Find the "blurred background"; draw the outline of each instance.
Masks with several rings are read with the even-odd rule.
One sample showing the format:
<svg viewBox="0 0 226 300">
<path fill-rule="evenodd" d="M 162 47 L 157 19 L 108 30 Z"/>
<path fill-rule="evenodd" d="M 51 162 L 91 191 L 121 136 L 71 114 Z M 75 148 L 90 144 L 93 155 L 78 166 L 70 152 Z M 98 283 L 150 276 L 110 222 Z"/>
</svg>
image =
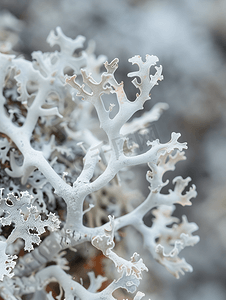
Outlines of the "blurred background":
<svg viewBox="0 0 226 300">
<path fill-rule="evenodd" d="M 159 0 L 88 0 L 84 1 L 72 0 L 0 0 L 0 51 L 7 53 L 22 53 L 27 59 L 31 59 L 31 54 L 33 50 L 53 51 L 45 41 L 50 31 L 59 25 L 66 35 L 73 38 L 80 34 L 96 42 L 96 55 L 105 54 L 109 62 L 117 56 L 120 61 L 116 77 L 119 81 L 123 80 L 129 99 L 135 99 L 134 87 L 125 75 L 133 69 L 127 59 L 138 54 L 144 58 L 147 53 L 158 56 L 163 69 L 164 80 L 152 91 L 152 100 L 147 103 L 145 108 L 150 109 L 156 102 L 165 102 L 169 104 L 169 110 L 165 111 L 156 125 L 159 137 L 162 142 L 169 140 L 172 131 L 181 133 L 180 142 L 187 141 L 189 147 L 186 152 L 187 160 L 179 163 L 171 178 L 180 175 L 184 177 L 190 176 L 197 187 L 198 197 L 194 199 L 192 207 L 177 207 L 178 214 L 186 214 L 189 220 L 197 223 L 200 228 L 198 233 L 201 239 L 199 244 L 182 252 L 186 259 L 194 268 L 194 273 L 188 273 L 177 281 L 163 267 L 152 261 L 148 266 L 150 271 L 149 275 L 145 275 L 142 289 L 151 299 L 184 300 L 215 300 L 226 300 L 226 137 L 226 0 L 173 0 L 169 1 Z M 142 181 L 145 195 L 147 189 L 144 171 L 141 171 Z"/>
</svg>

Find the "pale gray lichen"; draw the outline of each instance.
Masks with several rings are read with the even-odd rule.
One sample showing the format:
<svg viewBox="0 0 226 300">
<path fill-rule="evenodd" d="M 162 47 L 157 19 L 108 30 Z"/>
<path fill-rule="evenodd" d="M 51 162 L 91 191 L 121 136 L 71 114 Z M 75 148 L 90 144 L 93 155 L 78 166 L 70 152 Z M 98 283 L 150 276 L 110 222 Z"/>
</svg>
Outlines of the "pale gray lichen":
<svg viewBox="0 0 226 300">
<path fill-rule="evenodd" d="M 147 55 L 144 61 L 139 55 L 133 57 L 128 61 L 138 66 L 138 71 L 129 73 L 128 77 L 135 77 L 132 82 L 138 90 L 135 101 L 130 101 L 125 93 L 123 82 L 118 83 L 114 74 L 118 67 L 118 59 L 104 63 L 105 71 L 100 75 L 100 69 L 106 57 L 95 57 L 91 45 L 87 50 L 81 51 L 85 39 L 80 35 L 74 40 L 65 36 L 59 27 L 54 34 L 53 30 L 46 40 L 51 46 L 58 45 L 61 50 L 50 53 L 34 52 L 32 62 L 13 55 L 0 54 L 0 85 L 2 92 L 0 98 L 0 144 L 1 178 L 0 220 L 1 224 L 1 247 L 0 294 L 5 299 L 20 299 L 26 295 L 33 293 L 35 299 L 54 299 L 53 293 L 46 293 L 45 287 L 52 281 L 57 281 L 64 291 L 66 299 L 115 299 L 113 293 L 121 288 L 130 293 L 135 293 L 142 277 L 142 272 L 148 270 L 139 254 L 135 251 L 130 260 L 124 258 L 124 252 L 117 249 L 117 242 L 123 240 L 120 230 L 131 225 L 142 235 L 144 246 L 149 253 L 177 278 L 186 271 L 192 271 L 192 267 L 179 254 L 187 246 L 194 246 L 200 239 L 191 234 L 198 229 L 196 224 L 188 222 L 185 216 L 180 224 L 178 218 L 173 217 L 174 204 L 191 205 L 191 199 L 197 196 L 194 185 L 184 195 L 184 190 L 191 179 L 178 176 L 174 178 L 175 189 L 167 194 L 161 192 L 168 182 L 163 180 L 163 175 L 168 171 L 173 171 L 177 162 L 185 159 L 184 150 L 187 145 L 178 141 L 180 134 L 172 132 L 170 142 L 162 143 L 158 140 L 146 141 L 148 149 L 139 155 L 133 150 L 140 145 L 128 143 L 128 134 L 133 134 L 139 130 L 146 130 L 149 124 L 159 119 L 162 112 L 169 107 L 164 103 L 156 104 L 150 112 L 144 113 L 141 117 L 130 120 L 136 112 L 144 108 L 144 103 L 150 99 L 150 90 L 163 79 L 162 66 L 156 66 L 158 57 Z M 90 253 L 95 254 L 96 249 L 100 250 L 104 256 L 114 262 L 119 278 L 115 279 L 102 290 L 97 291 L 108 278 L 88 272 L 90 284 L 88 290 L 65 272 L 72 267 L 61 250 L 79 248 L 79 245 L 88 242 Z M 146 199 L 138 192 L 131 189 L 131 185 L 137 180 L 136 175 L 130 176 L 132 167 L 147 163 L 150 169 L 145 177 L 150 184 Z M 144 221 L 144 216 L 151 210 L 154 216 L 152 227 L 148 227 Z M 14 250 L 18 253 L 21 248 L 32 252 L 17 257 L 11 254 Z M 138 291 L 133 300 L 139 300 L 145 295 Z M 81 253 L 88 261 L 92 259 L 91 254 Z M 155 75 L 150 75 L 150 70 L 155 67 Z M 110 96 L 110 103 L 105 102 L 106 96 Z M 117 218 L 107 216 L 110 212 Z M 51 262 L 56 264 L 46 266 Z"/>
</svg>

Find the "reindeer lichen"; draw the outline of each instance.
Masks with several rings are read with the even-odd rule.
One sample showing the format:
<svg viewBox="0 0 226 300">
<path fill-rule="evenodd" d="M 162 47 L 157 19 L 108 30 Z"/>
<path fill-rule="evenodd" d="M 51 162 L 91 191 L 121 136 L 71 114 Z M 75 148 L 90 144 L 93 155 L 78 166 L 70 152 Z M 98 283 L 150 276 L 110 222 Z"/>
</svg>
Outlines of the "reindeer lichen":
<svg viewBox="0 0 226 300">
<path fill-rule="evenodd" d="M 31 61 L 26 60 L 21 56 L 0 53 L 0 84 L 1 88 L 0 103 L 0 139 L 1 185 L 0 208 L 1 213 L 0 270 L 0 295 L 5 299 L 24 299 L 25 295 L 33 294 L 33 299 L 85 299 L 115 299 L 113 293 L 121 288 L 130 293 L 136 292 L 144 271 L 149 271 L 145 263 L 138 253 L 141 249 L 138 245 L 130 260 L 124 257 L 124 253 L 117 248 L 118 241 L 123 241 L 122 230 L 131 225 L 143 238 L 143 245 L 147 252 L 177 278 L 186 271 L 192 271 L 192 267 L 179 254 L 185 247 L 195 245 L 200 237 L 191 235 L 198 229 L 197 224 L 189 223 L 184 215 L 181 221 L 172 215 L 175 208 L 174 204 L 189 206 L 196 193 L 194 184 L 185 194 L 184 191 L 191 179 L 178 176 L 173 179 L 174 190 L 169 190 L 168 194 L 161 192 L 169 181 L 163 181 L 163 175 L 168 171 L 173 171 L 177 162 L 185 159 L 186 143 L 179 142 L 180 134 L 172 132 L 170 141 L 162 143 L 158 140 L 146 140 L 147 151 L 138 154 L 136 141 L 131 141 L 128 136 L 143 130 L 148 130 L 148 126 L 158 119 L 168 105 L 160 102 L 140 117 L 133 117 L 136 112 L 143 109 L 145 102 L 150 100 L 150 92 L 163 78 L 161 66 L 157 66 L 158 57 L 147 55 L 144 60 L 139 56 L 130 57 L 129 62 L 137 66 L 138 70 L 128 74 L 138 92 L 134 101 L 130 101 L 125 92 L 123 82 L 118 83 L 115 76 L 119 61 L 116 57 L 109 64 L 104 56 L 96 58 L 90 46 L 85 50 L 80 51 L 86 38 L 79 36 L 74 40 L 65 36 L 60 28 L 56 28 L 56 33 L 52 31 L 46 40 L 51 46 L 58 45 L 61 50 L 49 53 L 33 52 Z M 70 270 L 72 263 L 67 261 L 66 250 L 79 249 L 79 245 L 88 243 L 92 253 L 99 250 L 105 257 L 113 262 L 119 276 L 115 279 L 88 272 L 90 283 L 88 289 L 75 280 Z M 148 164 L 150 170 L 146 173 L 146 179 L 149 185 L 149 192 L 145 200 L 140 192 L 131 189 L 131 183 L 138 180 L 134 166 L 142 164 Z M 46 291 L 46 286 L 55 281 L 59 283 L 61 291 L 58 297 Z M 154 217 L 152 227 L 147 226 L 143 218 L 151 211 Z M 133 299 L 139 300 L 145 295 L 138 291 Z M 105 280 L 114 280 L 105 287 L 100 288 Z M 104 62 L 105 72 L 99 72 Z M 86 260 L 91 259 L 87 253 Z"/>
</svg>

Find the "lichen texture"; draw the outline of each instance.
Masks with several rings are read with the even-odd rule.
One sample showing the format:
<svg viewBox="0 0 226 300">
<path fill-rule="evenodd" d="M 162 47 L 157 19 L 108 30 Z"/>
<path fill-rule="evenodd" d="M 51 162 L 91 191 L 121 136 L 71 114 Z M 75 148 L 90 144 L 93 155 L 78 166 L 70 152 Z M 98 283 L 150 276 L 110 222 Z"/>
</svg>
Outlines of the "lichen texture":
<svg viewBox="0 0 226 300">
<path fill-rule="evenodd" d="M 1 165 L 0 184 L 1 237 L 0 244 L 0 294 L 3 299 L 64 299 L 71 300 L 120 299 L 131 297 L 135 300 L 143 299 L 144 293 L 138 290 L 143 271 L 147 271 L 148 259 L 152 257 L 177 278 L 186 271 L 191 272 L 192 268 L 180 254 L 185 247 L 195 245 L 200 239 L 192 234 L 198 229 L 196 223 L 189 223 L 185 215 L 181 221 L 172 215 L 176 204 L 190 207 L 192 198 L 196 197 L 195 185 L 188 187 L 191 178 L 175 177 L 172 182 L 173 189 L 165 190 L 170 181 L 163 179 L 165 172 L 174 170 L 177 162 L 185 159 L 186 142 L 178 142 L 181 134 L 173 132 L 169 141 L 164 144 L 157 139 L 145 139 L 152 125 L 168 107 L 166 103 L 159 103 L 139 117 L 133 115 L 144 108 L 145 102 L 150 100 L 151 91 L 163 78 L 161 66 L 156 66 L 158 57 L 147 55 L 144 59 L 137 55 L 128 60 L 137 70 L 128 74 L 137 90 L 135 99 L 129 100 L 123 85 L 116 80 L 115 73 L 118 67 L 118 59 L 107 62 L 105 56 L 95 57 L 93 44 L 89 43 L 86 50 L 81 51 L 85 38 L 79 35 L 75 40 L 65 36 L 59 26 L 55 32 L 51 31 L 47 39 L 50 46 L 58 46 L 59 51 L 44 53 L 38 51 L 32 53 L 32 62 L 12 53 L 0 53 L 0 161 Z M 143 177 L 137 175 L 137 166 L 147 164 L 149 169 Z M 145 183 L 150 189 L 145 198 L 137 188 Z M 141 149 L 137 136 L 146 142 Z M 143 246 L 135 239 L 142 236 Z M 137 248 L 137 252 L 128 254 L 132 248 Z M 145 259 L 140 257 L 141 251 L 146 253 Z M 102 271 L 98 274 L 98 265 Z"/>
</svg>

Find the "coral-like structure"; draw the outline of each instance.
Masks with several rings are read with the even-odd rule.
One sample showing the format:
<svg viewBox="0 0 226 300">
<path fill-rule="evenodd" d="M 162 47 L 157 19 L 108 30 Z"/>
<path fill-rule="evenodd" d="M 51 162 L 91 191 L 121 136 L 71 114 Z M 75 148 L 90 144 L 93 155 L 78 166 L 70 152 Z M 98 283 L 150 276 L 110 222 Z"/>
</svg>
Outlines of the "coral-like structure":
<svg viewBox="0 0 226 300">
<path fill-rule="evenodd" d="M 175 187 L 166 194 L 161 190 L 169 183 L 162 178 L 167 171 L 173 171 L 177 162 L 185 159 L 184 150 L 187 145 L 178 141 L 180 134 L 172 132 L 170 142 L 162 143 L 158 140 L 146 140 L 147 150 L 140 153 L 136 149 L 140 146 L 128 137 L 139 131 L 144 132 L 152 122 L 156 121 L 167 107 L 166 103 L 159 103 L 139 118 L 132 118 L 136 112 L 143 109 L 146 101 L 150 100 L 150 90 L 163 79 L 161 66 L 156 66 L 159 58 L 147 55 L 144 62 L 140 56 L 135 56 L 128 60 L 137 66 L 138 70 L 128 74 L 138 92 L 134 101 L 128 99 L 122 83 L 118 83 L 114 74 L 118 67 L 118 59 L 104 63 L 105 71 L 101 74 L 100 70 L 106 58 L 102 56 L 96 58 L 91 43 L 85 51 L 80 51 L 85 40 L 82 36 L 72 39 L 65 36 L 59 27 L 54 34 L 53 30 L 46 40 L 51 46 L 58 45 L 61 50 L 49 53 L 33 52 L 31 61 L 8 54 L 0 54 L 0 84 L 1 88 L 0 105 L 0 135 L 1 183 L 0 206 L 1 210 L 0 273 L 0 295 L 5 299 L 20 299 L 32 294 L 32 299 L 85 299 L 116 299 L 112 293 L 122 288 L 129 293 L 135 293 L 142 277 L 142 272 L 148 270 L 144 262 L 136 251 L 129 260 L 124 257 L 117 248 L 117 243 L 123 240 L 122 230 L 131 225 L 143 238 L 143 245 L 147 252 L 177 278 L 186 271 L 192 272 L 192 267 L 179 254 L 185 247 L 195 245 L 200 237 L 191 235 L 198 229 L 197 224 L 189 223 L 184 215 L 181 221 L 172 215 L 176 204 L 187 206 L 191 205 L 191 199 L 196 197 L 195 185 L 187 189 L 190 178 L 175 177 L 173 181 Z M 87 288 L 74 279 L 79 270 L 72 271 L 72 262 L 68 261 L 65 250 L 77 248 L 88 242 L 91 250 L 101 251 L 104 257 L 113 262 L 118 274 L 118 278 L 106 278 L 100 274 L 88 273 L 90 284 Z M 128 181 L 136 180 L 136 170 L 132 167 L 146 163 L 150 168 L 145 177 L 149 185 L 148 196 L 143 200 L 140 192 L 132 191 Z M 56 297 L 47 288 L 51 282 L 58 282 L 61 293 Z M 153 215 L 152 226 L 148 226 L 144 218 L 151 211 Z M 133 299 L 139 300 L 145 295 L 138 291 Z M 102 285 L 107 279 L 112 280 L 106 287 Z M 90 261 L 89 253 L 85 260 Z M 155 74 L 151 71 L 155 66 Z"/>
</svg>

